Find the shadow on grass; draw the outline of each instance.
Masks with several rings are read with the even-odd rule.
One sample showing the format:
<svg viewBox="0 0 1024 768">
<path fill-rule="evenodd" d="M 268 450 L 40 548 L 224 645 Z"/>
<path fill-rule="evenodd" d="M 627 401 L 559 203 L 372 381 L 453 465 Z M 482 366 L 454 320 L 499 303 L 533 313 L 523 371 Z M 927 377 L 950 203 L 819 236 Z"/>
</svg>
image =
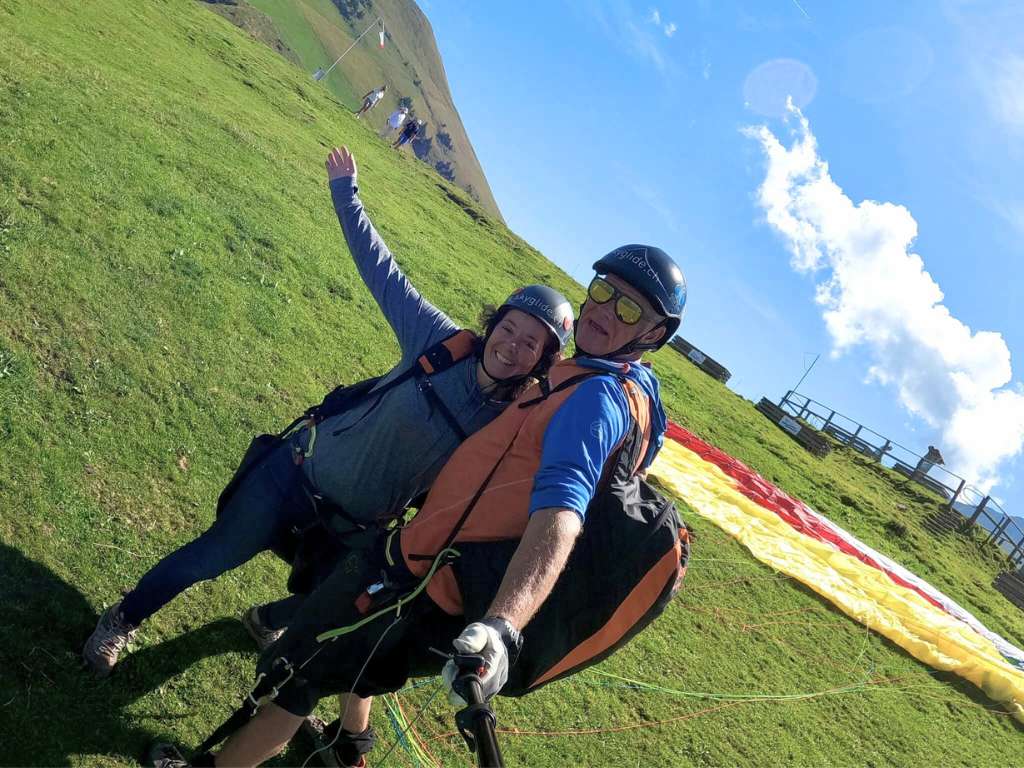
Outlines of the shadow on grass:
<svg viewBox="0 0 1024 768">
<path fill-rule="evenodd" d="M 3 739 L 1 765 L 70 765 L 70 755 L 99 754 L 135 761 L 155 735 L 143 729 L 126 709 L 139 698 L 154 690 L 200 659 L 227 652 L 252 652 L 252 643 L 238 622 L 225 619 L 130 655 L 109 680 L 98 680 L 82 668 L 78 652 L 99 618 L 80 592 L 45 567 L 28 559 L 12 547 L 0 545 L 0 604 L 4 613 L 0 623 L 0 733 Z"/>
</svg>

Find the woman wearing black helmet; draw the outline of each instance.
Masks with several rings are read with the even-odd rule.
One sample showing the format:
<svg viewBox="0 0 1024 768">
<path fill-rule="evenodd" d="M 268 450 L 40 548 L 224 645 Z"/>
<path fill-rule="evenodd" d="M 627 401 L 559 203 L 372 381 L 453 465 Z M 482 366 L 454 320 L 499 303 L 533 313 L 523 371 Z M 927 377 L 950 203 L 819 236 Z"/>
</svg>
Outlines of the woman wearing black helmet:
<svg viewBox="0 0 1024 768">
<path fill-rule="evenodd" d="M 332 150 L 326 164 L 334 205 L 355 264 L 398 339 L 402 360 L 362 399 L 344 411 L 294 433 L 245 476 L 208 531 L 163 559 L 142 578 L 135 588 L 102 615 L 82 654 L 98 675 L 109 674 L 140 623 L 192 584 L 216 577 L 277 544 L 290 531 L 308 529 L 330 508 L 328 525 L 336 531 L 351 530 L 400 513 L 412 499 L 425 492 L 461 440 L 492 421 L 533 378 L 543 376 L 569 338 L 573 325 L 572 307 L 560 293 L 544 286 L 528 286 L 513 293 L 489 318 L 483 338 L 470 339 L 464 355 L 427 378 L 403 376 L 429 351 L 461 334 L 452 320 L 422 297 L 401 270 L 368 218 L 357 195 L 355 160 L 346 148 Z M 253 608 L 242 619 L 261 646 L 271 643 L 287 624 L 291 602 L 282 601 L 270 617 Z"/>
</svg>

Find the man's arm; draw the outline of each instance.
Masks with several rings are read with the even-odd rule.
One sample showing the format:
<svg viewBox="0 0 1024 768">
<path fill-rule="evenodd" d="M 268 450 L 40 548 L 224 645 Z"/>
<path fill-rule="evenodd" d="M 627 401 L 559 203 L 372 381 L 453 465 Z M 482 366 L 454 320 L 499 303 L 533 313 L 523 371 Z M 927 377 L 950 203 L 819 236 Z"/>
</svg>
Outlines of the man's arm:
<svg viewBox="0 0 1024 768">
<path fill-rule="evenodd" d="M 539 509 L 531 516 L 525 532 L 514 554 L 486 617 L 469 625 L 453 643 L 457 652 L 482 655 L 486 669 L 480 678 L 483 700 L 488 700 L 498 692 L 508 680 L 509 665 L 514 663 L 521 643 L 520 631 L 530 620 L 548 597 L 565 565 L 582 527 L 580 515 L 575 510 L 560 508 Z M 449 688 L 449 701 L 459 706 L 465 706 L 465 702 L 453 686 L 458 674 L 456 664 L 450 660 L 445 666 L 442 674 Z"/>
<path fill-rule="evenodd" d="M 521 631 L 548 597 L 564 567 L 582 527 L 582 522 L 578 513 L 569 509 L 550 508 L 538 510 L 531 516 L 524 534 L 512 558 L 487 615 L 503 618 L 515 628 Z"/>
<path fill-rule="evenodd" d="M 619 383 L 608 377 L 599 376 L 581 384 L 560 407 L 545 429 L 540 466 L 534 478 L 529 521 L 485 618 L 469 625 L 452 643 L 459 653 L 481 654 L 487 671 L 481 678 L 483 697 L 488 700 L 507 683 L 509 666 L 514 661 L 522 641 L 519 634 L 548 598 L 567 562 L 576 540 L 582 530 L 586 510 L 599 482 L 605 463 L 629 426 L 628 405 Z M 450 687 L 457 676 L 456 665 L 450 660 L 442 673 Z M 465 703 L 453 690 L 449 698 L 456 704 Z"/>
</svg>

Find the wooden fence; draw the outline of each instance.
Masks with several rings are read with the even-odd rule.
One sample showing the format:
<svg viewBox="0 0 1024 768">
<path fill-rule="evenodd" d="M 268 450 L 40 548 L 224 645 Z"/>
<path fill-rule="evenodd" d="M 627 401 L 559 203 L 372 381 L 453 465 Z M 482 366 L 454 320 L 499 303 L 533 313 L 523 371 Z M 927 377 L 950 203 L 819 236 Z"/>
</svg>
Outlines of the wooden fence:
<svg viewBox="0 0 1024 768">
<path fill-rule="evenodd" d="M 676 336 L 669 341 L 668 346 L 677 351 L 695 365 L 709 375 L 723 383 L 727 383 L 731 376 L 730 371 L 706 354 L 679 336 Z"/>
<path fill-rule="evenodd" d="M 756 408 L 807 450 L 818 457 L 823 457 L 829 453 L 830 447 L 828 440 L 818 432 L 788 415 L 785 410 L 766 398 L 762 398 Z"/>
<path fill-rule="evenodd" d="M 777 408 L 797 420 L 895 471 L 933 491 L 946 501 L 946 509 L 959 514 L 959 525 L 953 527 L 968 533 L 976 525 L 988 534 L 985 543 L 997 546 L 1007 555 L 1020 577 L 1024 577 L 1024 528 L 992 498 L 969 485 L 965 479 L 905 448 L 894 441 L 818 402 L 791 389 L 779 402 Z M 1015 581 L 999 577 L 993 585 L 1009 598 L 1008 590 Z"/>
</svg>

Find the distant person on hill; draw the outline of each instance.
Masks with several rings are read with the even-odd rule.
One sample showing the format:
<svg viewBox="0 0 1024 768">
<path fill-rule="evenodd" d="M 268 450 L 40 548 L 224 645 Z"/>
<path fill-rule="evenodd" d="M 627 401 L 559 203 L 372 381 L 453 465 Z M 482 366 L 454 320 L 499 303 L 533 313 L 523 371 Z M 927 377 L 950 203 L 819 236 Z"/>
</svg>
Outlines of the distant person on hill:
<svg viewBox="0 0 1024 768">
<path fill-rule="evenodd" d="M 357 119 L 367 112 L 379 103 L 383 98 L 387 89 L 387 85 L 383 85 L 378 88 L 371 91 L 364 95 L 361 108 L 355 114 Z"/>
<path fill-rule="evenodd" d="M 389 117 L 386 122 L 385 128 L 382 136 L 386 136 L 392 132 L 400 129 L 408 116 L 409 111 L 407 107 L 402 106 L 395 110 Z"/>
<path fill-rule="evenodd" d="M 412 119 L 406 125 L 397 139 L 393 144 L 393 148 L 397 149 L 410 141 L 423 130 L 425 124 L 422 120 Z"/>
<path fill-rule="evenodd" d="M 193 584 L 216 577 L 247 562 L 257 554 L 292 541 L 296 532 L 313 545 L 325 540 L 353 547 L 356 539 L 403 513 L 411 501 L 426 492 L 460 442 L 497 417 L 519 393 L 547 372 L 571 334 L 574 312 L 565 297 L 549 287 L 534 285 L 519 289 L 486 317 L 483 337 L 460 329 L 450 317 L 423 298 L 399 266 L 370 221 L 357 194 L 355 160 L 346 148 L 332 150 L 326 162 L 331 197 L 348 246 L 360 275 L 395 334 L 402 354 L 398 364 L 355 401 L 334 415 L 302 421 L 243 477 L 207 531 L 168 555 L 147 572 L 133 589 L 103 613 L 82 652 L 86 663 L 101 677 L 110 673 L 141 623 Z M 241 620 L 262 649 L 280 637 L 303 598 L 296 595 L 269 605 L 250 609 Z"/>
</svg>

